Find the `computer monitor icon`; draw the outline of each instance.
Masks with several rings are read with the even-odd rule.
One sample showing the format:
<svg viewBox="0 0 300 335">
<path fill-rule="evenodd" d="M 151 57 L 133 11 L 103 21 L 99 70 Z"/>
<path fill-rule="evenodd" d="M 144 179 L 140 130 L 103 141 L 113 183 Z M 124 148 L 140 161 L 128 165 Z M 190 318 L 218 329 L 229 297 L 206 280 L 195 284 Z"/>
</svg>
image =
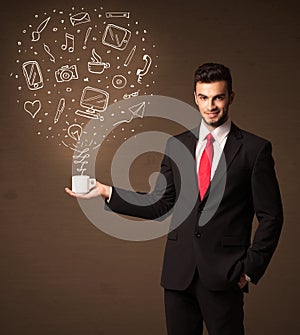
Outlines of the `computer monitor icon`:
<svg viewBox="0 0 300 335">
<path fill-rule="evenodd" d="M 109 95 L 106 91 L 96 88 L 87 86 L 83 90 L 80 100 L 80 106 L 85 109 L 85 111 L 79 110 L 76 111 L 75 114 L 85 117 L 93 119 L 98 119 L 98 113 L 103 112 L 106 110 L 108 103 L 109 99 Z"/>
</svg>

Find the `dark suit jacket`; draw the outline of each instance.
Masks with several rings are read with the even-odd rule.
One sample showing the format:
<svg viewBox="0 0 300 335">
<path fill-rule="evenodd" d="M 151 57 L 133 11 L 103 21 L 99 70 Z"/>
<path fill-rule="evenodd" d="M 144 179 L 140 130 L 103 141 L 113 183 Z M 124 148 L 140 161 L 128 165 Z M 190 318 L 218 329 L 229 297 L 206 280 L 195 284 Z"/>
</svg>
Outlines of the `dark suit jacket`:
<svg viewBox="0 0 300 335">
<path fill-rule="evenodd" d="M 150 219 L 156 219 L 173 210 L 171 226 L 166 245 L 161 282 L 162 286 L 169 289 L 183 290 L 190 284 L 197 266 L 201 281 L 209 290 L 223 290 L 237 284 L 242 273 L 246 273 L 254 284 L 260 280 L 268 265 L 279 240 L 283 219 L 283 214 L 280 193 L 274 169 L 274 163 L 271 152 L 271 143 L 266 140 L 242 130 L 232 124 L 221 159 L 211 183 L 210 188 L 201 202 L 199 195 L 194 157 L 199 127 L 194 130 L 183 133 L 168 140 L 155 190 L 150 194 L 142 194 L 114 188 L 108 207 L 118 213 Z M 254 214 L 256 214 L 259 224 L 251 244 L 251 233 Z"/>
</svg>

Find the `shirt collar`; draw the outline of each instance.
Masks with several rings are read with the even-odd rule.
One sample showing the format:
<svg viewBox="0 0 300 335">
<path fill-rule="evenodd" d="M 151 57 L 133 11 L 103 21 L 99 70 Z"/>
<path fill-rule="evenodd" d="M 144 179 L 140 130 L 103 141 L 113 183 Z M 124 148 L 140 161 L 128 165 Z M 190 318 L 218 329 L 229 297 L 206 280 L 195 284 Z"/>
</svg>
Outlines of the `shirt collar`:
<svg viewBox="0 0 300 335">
<path fill-rule="evenodd" d="M 231 121 L 229 118 L 227 121 L 220 126 L 214 129 L 211 133 L 216 141 L 220 144 L 228 135 L 231 127 Z M 199 131 L 199 141 L 204 141 L 206 137 L 210 132 L 206 126 L 205 125 L 204 121 L 202 119 Z"/>
</svg>

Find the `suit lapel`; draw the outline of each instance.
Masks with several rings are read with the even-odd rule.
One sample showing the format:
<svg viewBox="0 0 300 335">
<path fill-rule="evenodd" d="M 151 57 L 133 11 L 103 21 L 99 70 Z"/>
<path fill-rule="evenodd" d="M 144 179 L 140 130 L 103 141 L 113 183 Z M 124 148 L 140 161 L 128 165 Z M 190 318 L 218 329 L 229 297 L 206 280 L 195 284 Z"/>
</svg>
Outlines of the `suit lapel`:
<svg viewBox="0 0 300 335">
<path fill-rule="evenodd" d="M 185 140 L 184 143 L 191 153 L 195 160 L 195 157 L 196 147 L 199 135 L 199 131 L 200 125 L 198 127 L 193 129 L 188 132 Z"/>
<path fill-rule="evenodd" d="M 190 158 L 192 159 L 188 159 L 183 163 L 184 169 L 180 172 L 188 175 L 185 175 L 186 181 L 188 181 L 188 186 L 189 192 L 191 192 L 194 196 L 194 191 L 197 197 L 199 193 L 198 188 L 197 174 L 196 167 L 196 161 L 195 156 L 197 141 L 198 143 L 199 130 L 200 124 L 198 127 L 188 131 L 185 136 L 180 139 L 180 140 L 186 147 L 190 153 L 191 154 Z"/>
<path fill-rule="evenodd" d="M 232 162 L 236 156 L 239 150 L 242 145 L 242 134 L 240 130 L 236 125 L 232 123 L 230 132 L 229 132 L 227 140 L 224 149 L 224 154 L 226 162 L 227 170 L 226 168 L 227 172 Z"/>
</svg>

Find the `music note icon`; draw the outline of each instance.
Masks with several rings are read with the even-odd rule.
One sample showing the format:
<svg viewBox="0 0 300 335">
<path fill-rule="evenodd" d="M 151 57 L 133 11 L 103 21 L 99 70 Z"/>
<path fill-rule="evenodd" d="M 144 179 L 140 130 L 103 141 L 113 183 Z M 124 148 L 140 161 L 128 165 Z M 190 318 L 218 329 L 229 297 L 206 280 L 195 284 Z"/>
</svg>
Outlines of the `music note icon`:
<svg viewBox="0 0 300 335">
<path fill-rule="evenodd" d="M 65 33 L 65 44 L 62 44 L 61 48 L 63 49 L 61 50 L 67 50 L 67 48 L 69 52 L 74 52 L 74 35 L 67 33 Z"/>
</svg>

